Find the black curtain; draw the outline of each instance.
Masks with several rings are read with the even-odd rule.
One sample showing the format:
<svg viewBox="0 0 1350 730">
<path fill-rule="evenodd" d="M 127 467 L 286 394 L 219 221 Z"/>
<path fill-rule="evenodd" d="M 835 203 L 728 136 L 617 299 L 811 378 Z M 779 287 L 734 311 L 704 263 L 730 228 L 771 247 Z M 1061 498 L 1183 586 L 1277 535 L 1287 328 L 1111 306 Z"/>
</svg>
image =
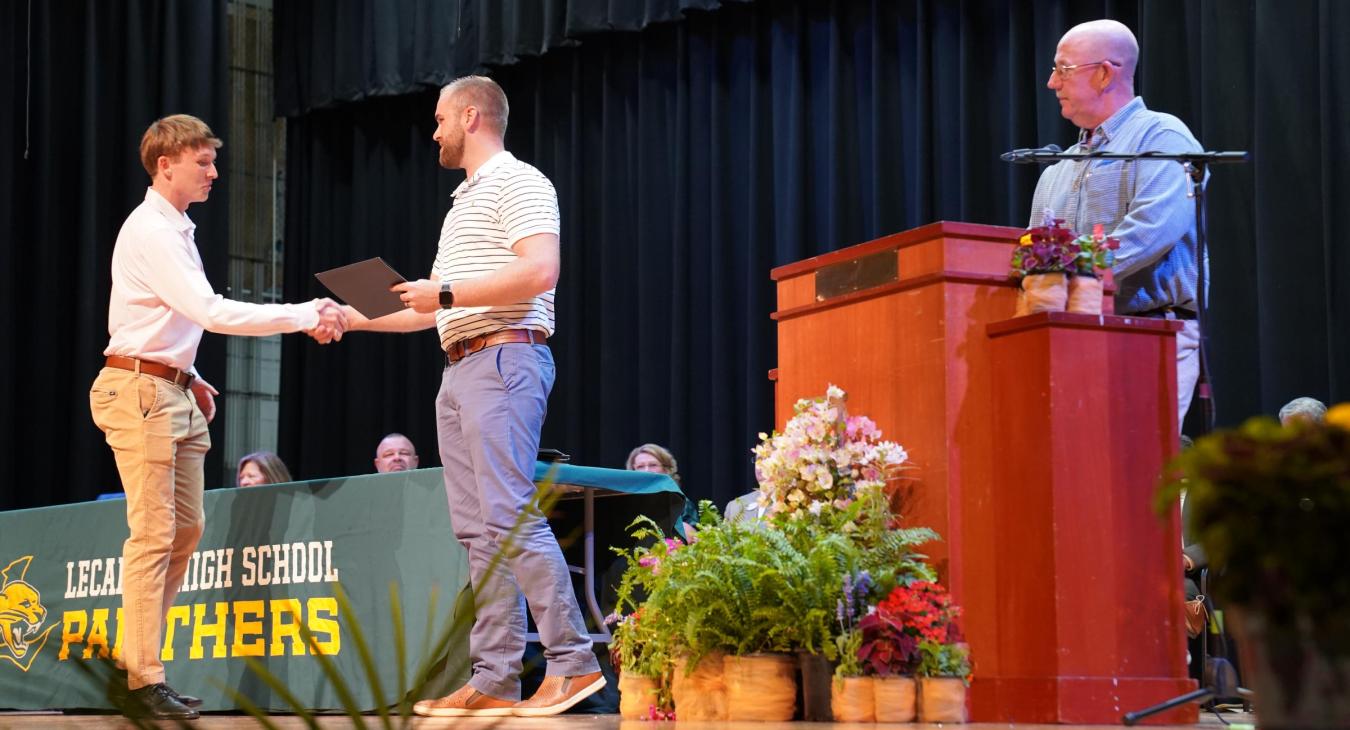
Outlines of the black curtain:
<svg viewBox="0 0 1350 730">
<path fill-rule="evenodd" d="M 89 414 L 88 389 L 101 365 L 101 354 L 108 341 L 107 322 L 112 247 L 123 220 L 142 199 L 149 181 L 137 153 L 141 136 L 152 120 L 170 113 L 190 113 L 205 119 L 220 136 L 228 132 L 228 59 L 225 0 L 185 3 L 168 0 L 44 0 L 0 4 L 0 216 L 6 235 L 0 253 L 0 398 L 0 510 L 86 500 L 121 488 L 111 454 Z M 227 273 L 228 143 L 221 156 L 222 185 L 217 183 L 211 200 L 190 210 L 208 275 L 221 287 Z M 197 361 L 202 373 L 222 386 L 224 381 L 224 340 L 208 334 Z M 207 473 L 220 473 L 219 450 L 213 450 Z"/>
<path fill-rule="evenodd" d="M 274 47 L 277 70 L 276 107 L 280 116 L 292 116 L 346 101 L 416 92 L 426 85 L 444 85 L 463 72 L 485 64 L 504 65 L 560 47 L 575 45 L 587 34 L 640 30 L 650 25 L 678 20 L 687 12 L 716 9 L 722 5 L 753 0 L 407 0 L 347 0 L 336 5 L 329 0 L 294 0 L 277 4 Z"/>
<path fill-rule="evenodd" d="M 1350 66 L 1339 32 L 1350 25 L 1350 6 L 1329 0 L 1176 3 L 1162 0 L 818 1 L 727 6 L 635 32 L 587 36 L 579 44 L 492 70 L 513 102 L 507 147 L 548 174 L 560 192 L 565 270 L 558 291 L 559 333 L 552 343 L 560 368 L 543 443 L 571 452 L 582 464 L 619 466 L 630 447 L 648 440 L 668 444 L 680 458 L 689 494 L 723 501 L 752 487 L 750 446 L 772 423 L 771 388 L 765 372 L 775 364 L 771 267 L 940 219 L 1025 226 L 1037 170 L 1001 164 L 996 154 L 1012 147 L 1071 142 L 1074 135 L 1044 85 L 1059 36 L 1075 22 L 1112 16 L 1134 27 L 1142 45 L 1138 89 L 1152 108 L 1180 115 L 1209 149 L 1251 149 L 1254 163 L 1215 170 L 1211 193 L 1213 353 L 1220 421 L 1227 425 L 1303 394 L 1331 401 L 1350 399 L 1350 313 L 1343 290 L 1350 268 L 1335 217 L 1350 201 L 1345 145 Z M 378 253 L 412 277 L 428 272 L 440 223 L 461 174 L 438 170 L 430 137 L 435 90 L 311 112 L 290 120 L 287 299 L 318 294 L 308 272 Z M 364 471 L 379 432 L 403 428 L 413 433 L 427 465 L 435 461 L 431 406 L 441 364 L 432 334 L 414 336 L 356 335 L 329 350 L 288 346 L 283 364 L 282 445 L 306 474 Z M 464 71 L 446 59 L 444 78 Z"/>
</svg>

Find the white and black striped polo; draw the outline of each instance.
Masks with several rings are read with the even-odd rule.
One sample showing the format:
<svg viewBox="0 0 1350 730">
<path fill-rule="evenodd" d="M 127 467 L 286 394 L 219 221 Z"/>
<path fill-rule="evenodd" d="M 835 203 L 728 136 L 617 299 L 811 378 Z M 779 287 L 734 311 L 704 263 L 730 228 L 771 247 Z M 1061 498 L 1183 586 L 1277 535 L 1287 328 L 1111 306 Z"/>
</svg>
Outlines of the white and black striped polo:
<svg viewBox="0 0 1350 730">
<path fill-rule="evenodd" d="M 512 247 L 521 239 L 540 233 L 560 234 L 560 219 L 556 191 L 548 179 L 534 167 L 518 160 L 503 150 L 489 159 L 453 192 L 454 202 L 444 221 L 433 271 L 443 281 L 455 282 L 475 278 L 500 268 L 518 257 Z M 486 307 L 459 307 L 437 311 L 437 326 L 443 349 L 460 340 L 505 329 L 536 329 L 551 337 L 555 329 L 554 290 L 550 290 L 520 304 Z"/>
</svg>

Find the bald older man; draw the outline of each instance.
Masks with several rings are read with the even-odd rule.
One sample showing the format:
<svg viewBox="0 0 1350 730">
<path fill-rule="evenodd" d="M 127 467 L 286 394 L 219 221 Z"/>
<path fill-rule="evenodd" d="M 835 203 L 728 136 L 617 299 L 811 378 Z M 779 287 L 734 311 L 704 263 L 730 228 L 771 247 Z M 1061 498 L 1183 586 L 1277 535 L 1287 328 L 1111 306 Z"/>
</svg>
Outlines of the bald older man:
<svg viewBox="0 0 1350 730">
<path fill-rule="evenodd" d="M 1174 161 L 1066 160 L 1044 170 L 1032 201 L 1031 225 L 1039 225 L 1047 208 L 1074 230 L 1084 232 L 1101 223 L 1109 235 L 1121 240 L 1113 268 L 1117 286 L 1115 309 L 1118 314 L 1180 320 L 1184 326 L 1177 336 L 1178 425 L 1185 418 L 1199 374 L 1199 330 L 1197 316 L 1196 225 L 1193 199 L 1188 198 L 1189 180 L 1182 166 Z M 1068 152 L 1189 152 L 1203 149 L 1184 123 L 1172 115 L 1149 110 L 1134 92 L 1134 76 L 1139 53 L 1136 39 L 1127 26 L 1112 20 L 1098 20 L 1074 26 L 1060 39 L 1047 85 L 1058 99 L 1062 116 L 1080 128 L 1079 140 Z"/>
</svg>

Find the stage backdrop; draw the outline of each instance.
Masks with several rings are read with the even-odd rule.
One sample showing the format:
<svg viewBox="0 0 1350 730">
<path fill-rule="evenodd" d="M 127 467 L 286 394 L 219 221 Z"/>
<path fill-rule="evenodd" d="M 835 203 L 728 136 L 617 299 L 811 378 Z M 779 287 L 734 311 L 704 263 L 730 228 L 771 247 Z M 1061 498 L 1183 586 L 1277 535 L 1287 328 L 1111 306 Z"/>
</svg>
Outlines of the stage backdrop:
<svg viewBox="0 0 1350 730">
<path fill-rule="evenodd" d="M 1338 214 L 1350 199 L 1350 159 L 1342 130 L 1350 127 L 1350 49 L 1337 35 L 1350 24 L 1350 3 L 1325 1 L 1007 0 L 814 0 L 737 4 L 673 14 L 674 22 L 645 24 L 641 17 L 617 18 L 613 31 L 552 34 L 558 25 L 540 22 L 537 2 L 468 2 L 444 16 L 424 16 L 424 3 L 367 1 L 336 11 L 324 1 L 283 3 L 277 38 L 279 112 L 289 115 L 286 297 L 318 295 L 310 272 L 379 253 L 409 276 L 426 276 L 459 173 L 438 169 L 432 135 L 435 85 L 484 65 L 506 87 L 512 106 L 507 146 L 553 179 L 561 201 L 563 270 L 558 290 L 558 335 L 550 341 L 560 366 L 543 441 L 591 464 L 620 465 L 630 448 L 648 440 L 670 445 L 678 456 L 687 494 L 725 501 L 752 486 L 750 446 L 773 423 L 768 369 L 775 367 L 770 268 L 940 219 L 1025 226 L 1038 169 L 1001 163 L 1000 151 L 1075 139 L 1045 83 L 1058 39 L 1075 22 L 1114 17 L 1135 28 L 1142 47 L 1137 87 L 1151 107 L 1181 116 L 1208 149 L 1250 149 L 1253 163 L 1215 169 L 1211 188 L 1212 348 L 1220 421 L 1230 424 L 1304 394 L 1334 400 L 1350 399 L 1350 262 Z M 393 421 L 417 432 L 428 459 L 440 360 L 433 334 L 355 336 L 322 351 L 289 340 L 283 365 L 282 450 L 306 474 L 363 468 L 371 439 L 362 424 Z M 546 19 L 579 8 L 622 4 L 575 0 L 547 4 Z"/>
</svg>

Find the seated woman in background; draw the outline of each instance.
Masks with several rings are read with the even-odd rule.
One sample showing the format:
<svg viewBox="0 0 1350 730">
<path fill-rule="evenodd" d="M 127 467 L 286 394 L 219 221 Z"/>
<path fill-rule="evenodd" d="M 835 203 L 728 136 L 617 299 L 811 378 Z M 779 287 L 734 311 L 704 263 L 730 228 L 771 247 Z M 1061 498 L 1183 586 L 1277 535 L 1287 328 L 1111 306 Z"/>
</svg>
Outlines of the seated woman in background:
<svg viewBox="0 0 1350 730">
<path fill-rule="evenodd" d="M 625 466 L 629 470 L 666 474 L 683 490 L 677 462 L 672 453 L 666 448 L 656 444 L 648 443 L 631 450 Z M 677 528 L 680 537 L 687 539 L 693 534 L 698 518 L 697 502 L 689 498 L 686 492 L 684 509 Z"/>
<path fill-rule="evenodd" d="M 246 487 L 294 481 L 287 467 L 277 455 L 269 451 L 259 451 L 246 455 L 239 460 L 237 471 L 237 487 Z"/>
<path fill-rule="evenodd" d="M 648 443 L 640 446 L 632 450 L 627 458 L 626 469 L 632 470 L 667 474 L 679 485 L 680 481 L 677 461 L 669 450 L 659 445 Z"/>
</svg>

